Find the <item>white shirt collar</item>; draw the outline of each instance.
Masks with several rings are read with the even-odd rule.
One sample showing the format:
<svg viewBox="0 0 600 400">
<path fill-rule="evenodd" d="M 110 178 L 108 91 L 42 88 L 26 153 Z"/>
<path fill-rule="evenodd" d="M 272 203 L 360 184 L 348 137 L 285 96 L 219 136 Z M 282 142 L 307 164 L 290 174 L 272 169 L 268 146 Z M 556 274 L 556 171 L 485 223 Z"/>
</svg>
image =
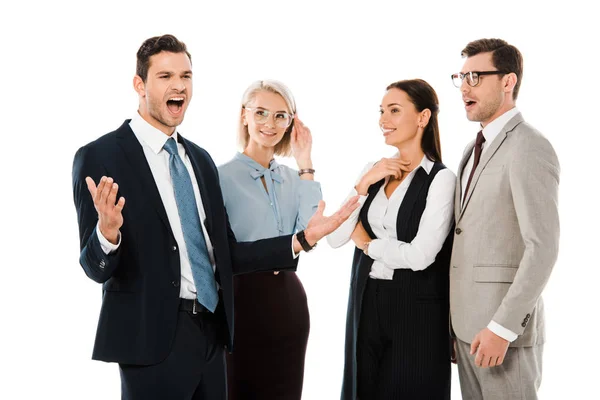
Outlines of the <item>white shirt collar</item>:
<svg viewBox="0 0 600 400">
<path fill-rule="evenodd" d="M 415 171 L 420 167 L 422 167 L 427 173 L 429 175 L 434 165 L 434 162 L 428 159 L 426 154 L 424 155 L 419 165 L 412 170 Z M 391 158 L 399 158 L 399 152 L 398 152 Z"/>
<path fill-rule="evenodd" d="M 173 136 L 168 136 L 164 133 L 150 124 L 136 111 L 134 116 L 130 122 L 130 127 L 139 139 L 149 146 L 155 154 L 158 154 L 162 149 L 167 140 L 171 137 L 177 142 L 178 138 L 177 134 L 178 134 L 176 129 L 172 135 Z"/>
<path fill-rule="evenodd" d="M 518 107 L 514 107 L 503 114 L 488 124 L 483 130 L 483 134 L 486 140 L 486 143 L 491 143 L 497 136 L 504 127 L 513 117 L 519 113 Z"/>
</svg>

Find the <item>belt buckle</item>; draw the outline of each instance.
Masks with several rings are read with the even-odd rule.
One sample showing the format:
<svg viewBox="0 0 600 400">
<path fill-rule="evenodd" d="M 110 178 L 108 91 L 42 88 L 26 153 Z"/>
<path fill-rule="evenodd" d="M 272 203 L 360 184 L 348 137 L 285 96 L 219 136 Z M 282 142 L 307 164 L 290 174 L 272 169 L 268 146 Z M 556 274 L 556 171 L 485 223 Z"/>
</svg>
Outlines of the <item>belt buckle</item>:
<svg viewBox="0 0 600 400">
<path fill-rule="evenodd" d="M 193 301 L 193 307 L 192 312 L 194 315 L 198 314 L 197 310 L 196 309 L 196 305 L 197 301 L 195 298 Z"/>
</svg>

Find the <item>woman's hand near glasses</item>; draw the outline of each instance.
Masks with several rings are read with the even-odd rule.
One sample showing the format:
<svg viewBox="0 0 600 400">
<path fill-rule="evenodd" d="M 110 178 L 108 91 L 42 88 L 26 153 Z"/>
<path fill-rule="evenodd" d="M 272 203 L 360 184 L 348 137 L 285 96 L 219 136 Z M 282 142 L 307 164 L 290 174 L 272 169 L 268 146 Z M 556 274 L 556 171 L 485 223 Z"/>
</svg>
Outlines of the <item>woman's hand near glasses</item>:
<svg viewBox="0 0 600 400">
<path fill-rule="evenodd" d="M 310 129 L 304 125 L 300 119 L 296 116 L 294 119 L 294 126 L 291 133 L 291 145 L 293 157 L 295 158 L 299 169 L 312 169 L 313 167 L 311 155 L 312 147 L 312 137 Z M 301 179 L 313 179 L 313 174 L 309 173 L 301 174 Z"/>
</svg>

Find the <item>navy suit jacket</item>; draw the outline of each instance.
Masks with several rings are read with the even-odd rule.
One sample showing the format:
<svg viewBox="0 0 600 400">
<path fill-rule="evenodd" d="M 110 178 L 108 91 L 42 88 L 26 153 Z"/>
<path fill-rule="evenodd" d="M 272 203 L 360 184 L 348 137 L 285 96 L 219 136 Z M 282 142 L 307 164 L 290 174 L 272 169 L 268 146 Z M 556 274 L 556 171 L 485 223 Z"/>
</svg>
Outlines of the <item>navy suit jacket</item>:
<svg viewBox="0 0 600 400">
<path fill-rule="evenodd" d="M 107 134 L 79 149 L 75 155 L 72 174 L 74 197 L 78 218 L 81 251 L 80 263 L 88 277 L 102 284 L 103 297 L 93 354 L 94 359 L 128 364 L 147 365 L 158 363 L 167 357 L 175 334 L 178 312 L 181 273 L 179 247 L 172 232 L 159 192 L 140 144 L 126 120 L 116 131 Z M 190 159 L 199 187 L 206 216 L 205 224 L 213 247 L 216 266 L 215 276 L 221 288 L 223 312 L 219 313 L 223 328 L 223 344 L 233 350 L 233 275 L 261 271 L 296 269 L 297 259 L 293 259 L 291 247 L 292 234 L 253 242 L 237 242 L 230 226 L 224 205 L 216 165 L 205 150 L 178 135 Z M 119 185 L 118 197 L 123 196 L 127 200 L 123 212 L 124 222 L 121 228 L 121 244 L 116 252 L 106 255 L 101 248 L 96 232 L 98 217 L 85 181 L 87 175 L 97 183 L 102 175 L 112 177 Z"/>
</svg>

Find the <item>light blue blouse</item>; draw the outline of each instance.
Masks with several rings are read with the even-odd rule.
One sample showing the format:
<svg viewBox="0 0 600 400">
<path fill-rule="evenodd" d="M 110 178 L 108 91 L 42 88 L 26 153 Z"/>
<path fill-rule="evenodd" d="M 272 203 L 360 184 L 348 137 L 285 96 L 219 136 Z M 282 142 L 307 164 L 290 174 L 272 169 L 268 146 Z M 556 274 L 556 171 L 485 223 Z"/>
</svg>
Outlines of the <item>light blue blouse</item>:
<svg viewBox="0 0 600 400">
<path fill-rule="evenodd" d="M 291 168 L 272 160 L 268 169 L 242 153 L 237 153 L 233 159 L 219 167 L 219 173 L 221 188 L 231 227 L 238 241 L 251 241 L 294 233 L 305 228 L 309 220 L 316 211 L 322 196 L 320 183 L 313 181 L 300 179 L 297 172 Z M 264 175 L 267 191 L 260 179 Z"/>
</svg>

